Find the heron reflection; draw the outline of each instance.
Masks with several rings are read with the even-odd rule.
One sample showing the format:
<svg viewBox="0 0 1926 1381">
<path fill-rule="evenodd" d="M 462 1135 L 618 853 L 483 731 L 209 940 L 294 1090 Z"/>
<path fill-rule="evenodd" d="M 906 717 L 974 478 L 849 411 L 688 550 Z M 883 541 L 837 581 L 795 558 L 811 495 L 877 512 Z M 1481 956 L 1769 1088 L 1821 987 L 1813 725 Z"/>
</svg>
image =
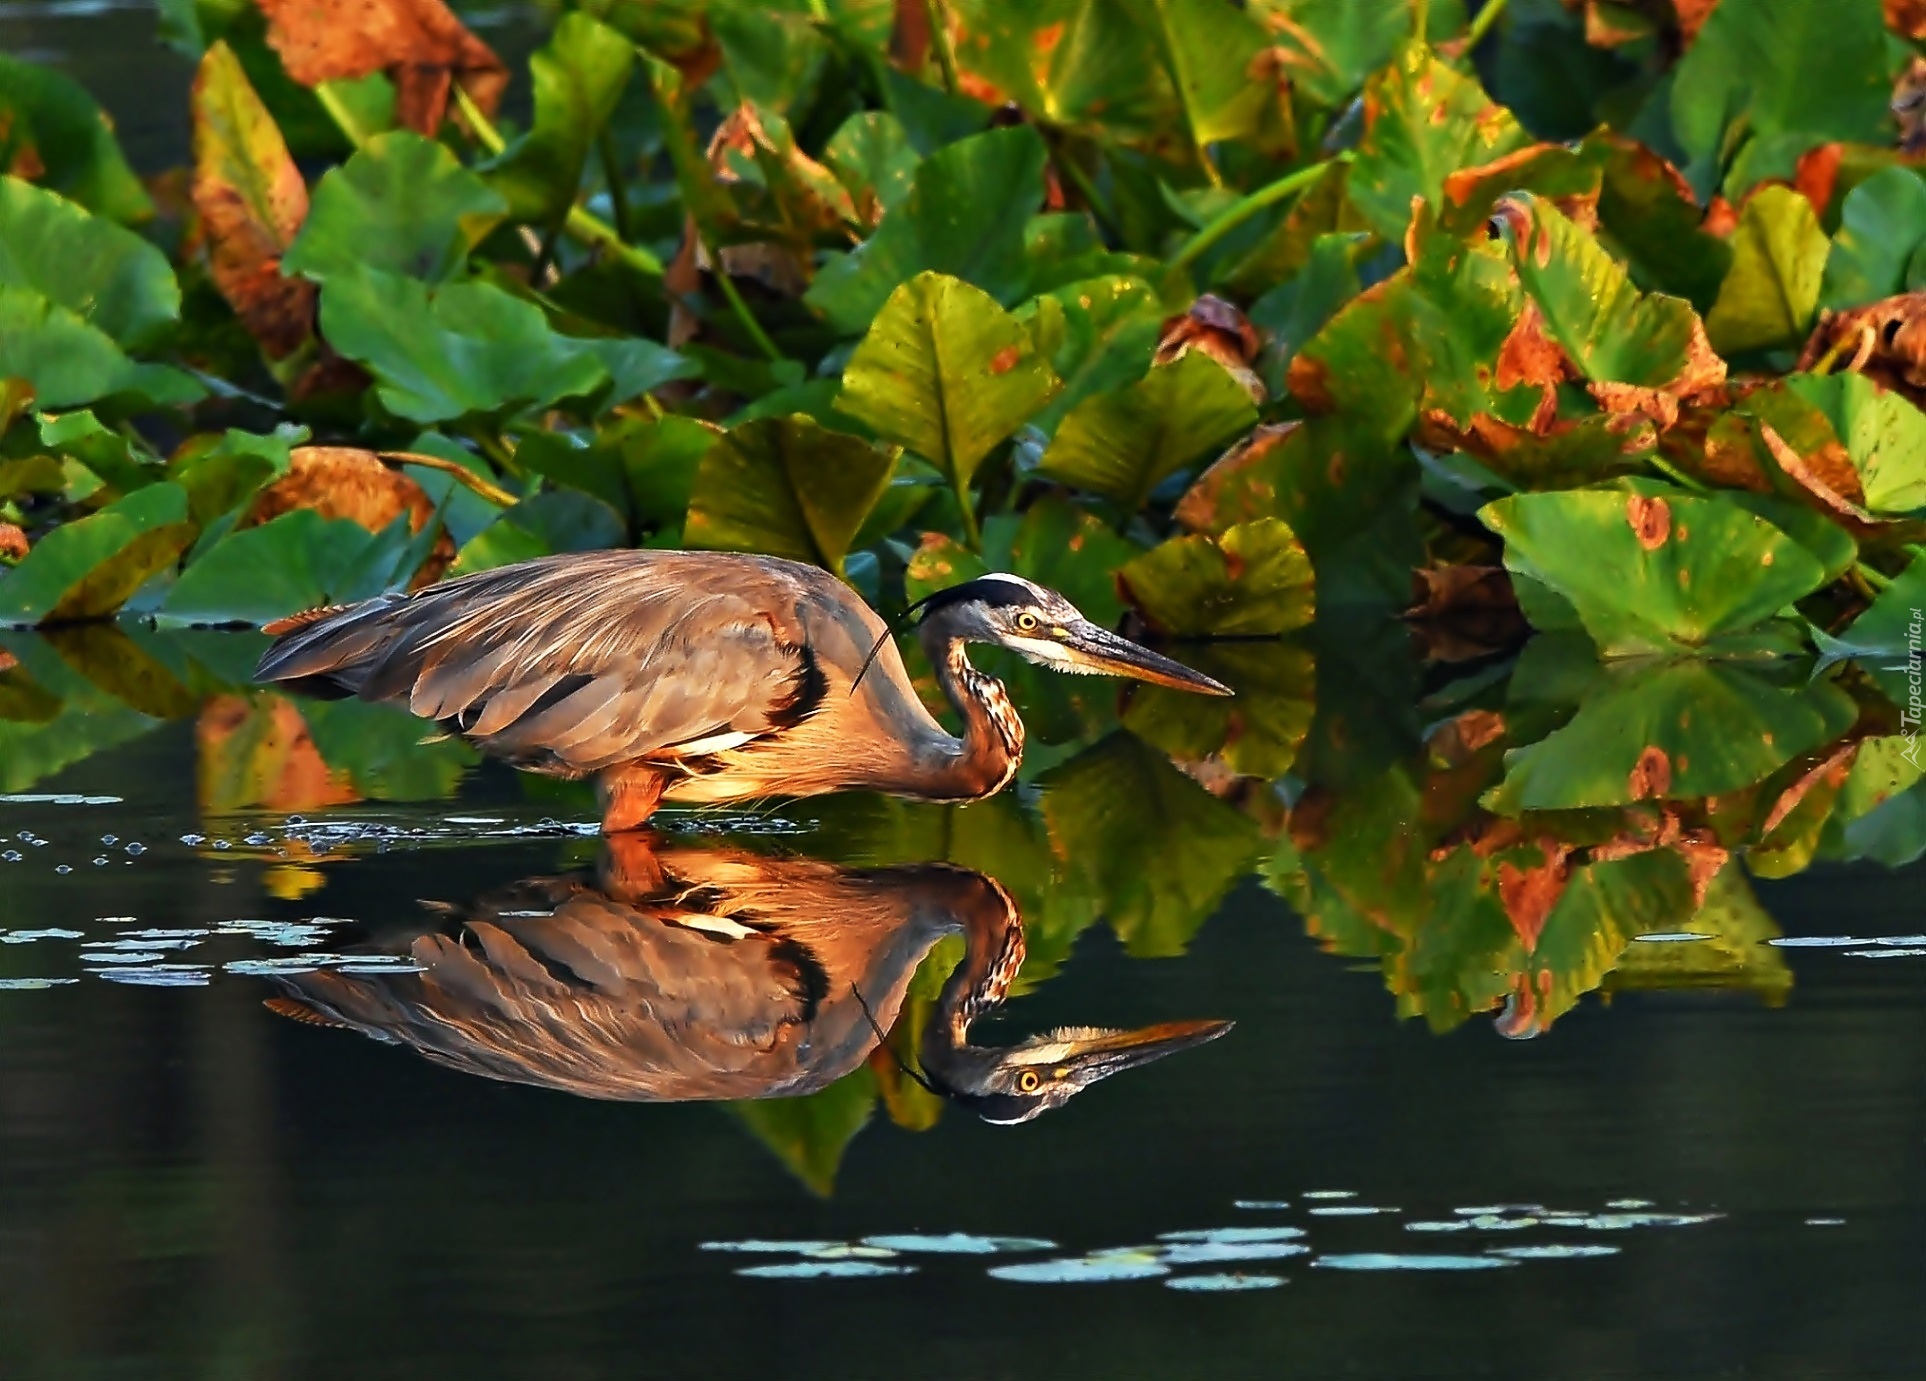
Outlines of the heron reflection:
<svg viewBox="0 0 1926 1381">
<path fill-rule="evenodd" d="M 998 1048 L 970 1044 L 970 1027 L 1002 1004 L 1026 953 L 1021 917 L 1006 890 L 986 875 L 942 864 L 853 870 L 813 860 L 768 858 L 734 850 L 676 845 L 639 831 L 612 842 L 594 871 L 522 880 L 461 906 L 425 902 L 421 922 L 362 947 L 411 956 L 420 971 L 356 972 L 325 969 L 276 979 L 287 992 L 268 1004 L 282 1014 L 409 1046 L 437 1063 L 472 1074 L 603 1099 L 657 1101 L 756 1099 L 812 1094 L 861 1066 L 899 1017 L 916 967 L 942 937 L 961 932 L 966 956 L 947 980 L 919 1044 L 922 1077 L 933 1090 L 999 1125 L 1028 1121 L 1102 1079 L 1219 1037 L 1229 1021 L 1181 1021 L 1132 1030 L 1063 1028 Z"/>
</svg>

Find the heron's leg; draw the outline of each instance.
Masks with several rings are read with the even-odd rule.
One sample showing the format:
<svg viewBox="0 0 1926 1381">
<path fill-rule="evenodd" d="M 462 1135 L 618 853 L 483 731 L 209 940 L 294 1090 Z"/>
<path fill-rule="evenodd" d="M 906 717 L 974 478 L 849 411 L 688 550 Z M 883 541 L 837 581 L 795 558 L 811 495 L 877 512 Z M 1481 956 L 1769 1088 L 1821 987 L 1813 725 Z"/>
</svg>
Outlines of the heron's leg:
<svg viewBox="0 0 1926 1381">
<path fill-rule="evenodd" d="M 638 828 L 611 834 L 606 838 L 598 882 L 603 891 L 619 901 L 635 902 L 661 896 L 667 887 L 665 872 L 655 852 L 660 838 L 652 829 Z"/>
<path fill-rule="evenodd" d="M 597 776 L 598 799 L 603 809 L 602 834 L 611 835 L 640 826 L 653 814 L 662 796 L 667 781 L 660 769 L 641 763 L 629 763 L 605 770 Z"/>
</svg>

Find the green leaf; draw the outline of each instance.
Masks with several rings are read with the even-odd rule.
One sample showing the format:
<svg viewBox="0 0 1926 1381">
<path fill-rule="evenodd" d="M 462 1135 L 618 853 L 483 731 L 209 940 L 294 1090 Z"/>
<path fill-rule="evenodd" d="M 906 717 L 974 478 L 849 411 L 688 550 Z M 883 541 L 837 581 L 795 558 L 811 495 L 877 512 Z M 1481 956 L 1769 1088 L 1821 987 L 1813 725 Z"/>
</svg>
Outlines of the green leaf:
<svg viewBox="0 0 1926 1381">
<path fill-rule="evenodd" d="M 567 337 L 553 332 L 539 308 L 485 283 L 453 283 L 434 290 L 419 281 L 355 265 L 342 265 L 321 293 L 321 325 L 335 351 L 366 366 L 376 376 L 381 403 L 395 415 L 424 423 L 550 405 L 610 388 L 611 403 L 687 373 L 686 361 L 649 341 Z"/>
<path fill-rule="evenodd" d="M 1160 753 L 1129 733 L 1118 732 L 1044 775 L 1040 782 L 1045 818 L 1054 852 L 1096 892 L 1107 920 L 1133 956 L 1152 957 L 1179 954 L 1234 882 L 1254 863 L 1263 845 L 1255 821 L 1214 797 L 1173 766 Z"/>
<path fill-rule="evenodd" d="M 112 493 L 126 494 L 166 477 L 158 459 L 135 448 L 124 434 L 104 427 L 90 410 L 78 410 L 54 417 L 43 415 L 40 420 L 40 443 L 90 469 Z"/>
<path fill-rule="evenodd" d="M 285 513 L 264 524 L 230 533 L 187 565 L 158 610 L 162 622 L 199 624 L 260 623 L 309 609 L 367 598 L 405 584 L 420 561 L 409 562 L 409 524 L 404 514 L 383 533 L 373 533 L 349 519 L 327 519 L 311 508 Z"/>
<path fill-rule="evenodd" d="M 1315 666 L 1309 650 L 1279 642 L 1233 642 L 1179 648 L 1183 663 L 1233 688 L 1235 698 L 1207 697 L 1149 684 L 1133 688 L 1121 721 L 1131 732 L 1176 759 L 1193 762 L 1216 756 L 1236 774 L 1271 779 L 1291 771 L 1314 718 Z"/>
<path fill-rule="evenodd" d="M 814 1194 L 825 1199 L 833 1193 L 837 1171 L 851 1141 L 871 1119 L 877 1099 L 876 1075 L 864 1066 L 818 1092 L 802 1097 L 741 1101 L 727 1105 L 755 1136 Z"/>
<path fill-rule="evenodd" d="M 760 552 L 823 566 L 840 574 L 850 541 L 887 486 L 900 451 L 826 429 L 805 416 L 766 418 L 743 424 L 714 442 L 697 471 L 684 533 L 688 545 L 700 549 Z"/>
<path fill-rule="evenodd" d="M 1422 45 L 1406 46 L 1392 66 L 1372 78 L 1365 88 L 1366 130 L 1347 184 L 1352 203 L 1372 227 L 1391 241 L 1401 241 L 1411 219 L 1413 198 L 1439 204 L 1446 176 L 1460 169 L 1487 163 L 1532 141 L 1506 110 L 1494 105 L 1477 81 L 1443 62 Z"/>
<path fill-rule="evenodd" d="M 1087 398 L 1064 419 L 1039 463 L 1042 475 L 1115 499 L 1128 514 L 1140 508 L 1161 481 L 1249 428 L 1257 421 L 1249 394 L 1221 365 L 1200 351 L 1192 351 L 1173 362 L 1153 368 L 1144 378 L 1124 389 Z"/>
<path fill-rule="evenodd" d="M 895 209 L 909 196 L 914 184 L 914 173 L 921 160 L 900 120 L 886 111 L 861 111 L 849 117 L 825 145 L 822 159 L 850 196 L 859 221 L 873 226 L 885 212 Z"/>
<path fill-rule="evenodd" d="M 458 273 L 468 252 L 509 210 L 501 195 L 460 164 L 446 147 L 405 129 L 374 136 L 343 165 L 326 172 L 313 192 L 308 216 L 282 262 L 282 272 L 326 282 L 331 274 L 358 266 L 437 283 Z"/>
<path fill-rule="evenodd" d="M 1315 586 L 1309 557 L 1287 524 L 1274 517 L 1232 526 L 1216 537 L 1201 535 L 1176 537 L 1134 559 L 1117 574 L 1120 590 L 1154 628 L 1166 633 L 1190 636 L 1277 636 L 1312 622 Z"/>
<path fill-rule="evenodd" d="M 1047 363 L 1038 357 L 1028 333 L 985 292 L 939 273 L 923 273 L 893 291 L 846 366 L 838 409 L 936 464 L 959 492 L 967 491 L 978 465 L 997 446 L 1043 406 L 1061 385 Z"/>
<path fill-rule="evenodd" d="M 1326 109 L 1340 108 L 1350 100 L 1368 75 L 1389 64 L 1412 34 L 1412 7 L 1409 0 L 1263 0 L 1251 7 L 1274 31 L 1295 89 Z"/>
<path fill-rule="evenodd" d="M 1699 311 L 1710 310 L 1733 258 L 1729 243 L 1704 229 L 1704 212 L 1681 174 L 1660 155 L 1634 141 L 1602 133 L 1589 138 L 1586 143 L 1602 143 L 1608 150 L 1598 204 L 1599 225 L 1642 286 L 1687 298 Z"/>
<path fill-rule="evenodd" d="M 624 424 L 610 438 L 618 443 L 637 526 L 655 532 L 657 539 L 678 543 L 700 463 L 718 437 L 718 428 L 697 419 L 672 415 L 654 421 Z"/>
<path fill-rule="evenodd" d="M 1538 743 L 1508 753 L 1505 780 L 1483 798 L 1487 807 L 1501 814 L 1624 805 L 1644 800 L 1696 799 L 1738 790 L 1764 780 L 1783 765 L 1845 732 L 1857 715 L 1850 697 L 1827 681 L 1784 688 L 1745 668 L 1728 663 L 1691 660 L 1610 673 L 1587 694 L 1571 722 Z"/>
<path fill-rule="evenodd" d="M 1908 657 L 1918 627 L 1913 610 L 1926 607 L 1926 561 L 1916 557 L 1837 638 L 1821 634 L 1817 640 L 1828 661 L 1848 657 L 1860 659 L 1871 669 L 1880 660 Z M 1907 699 L 1903 668 L 1894 668 L 1902 674 L 1893 681 L 1885 682 L 1890 692 L 1896 690 L 1902 703 Z"/>
<path fill-rule="evenodd" d="M 127 349 L 140 349 L 166 333 L 179 320 L 181 296 L 166 256 L 135 233 L 90 214 L 75 203 L 12 177 L 0 177 L 0 285 L 29 289 L 68 310 Z"/>
<path fill-rule="evenodd" d="M 302 701 L 299 709 L 320 754 L 330 768 L 347 773 L 356 792 L 369 799 L 399 801 L 432 800 L 453 796 L 467 770 L 477 762 L 480 754 L 457 737 L 437 737 L 424 741 L 421 720 L 391 706 L 345 699 L 336 701 Z"/>
<path fill-rule="evenodd" d="M 83 406 L 111 399 L 143 400 L 156 405 L 185 404 L 204 395 L 189 376 L 167 366 L 133 362 L 110 337 L 72 312 L 27 289 L 0 285 L 0 378 L 23 378 L 32 386 L 38 407 L 51 410 Z"/>
<path fill-rule="evenodd" d="M 1762 188 L 1745 203 L 1732 243 L 1734 252 L 1730 270 L 1704 323 L 1712 347 L 1727 355 L 1803 343 L 1817 309 L 1830 244 L 1809 201 L 1791 188 L 1775 185 Z"/>
<path fill-rule="evenodd" d="M 1601 650 L 1613 656 L 1702 647 L 1714 639 L 1754 627 L 1825 583 L 1823 564 L 1779 528 L 1722 497 L 1698 497 L 1648 483 L 1631 488 L 1513 495 L 1482 508 L 1478 517 L 1504 539 L 1506 567 L 1542 583 L 1571 602 Z"/>
<path fill-rule="evenodd" d="M 1054 432 L 1071 409 L 1091 395 L 1122 387 L 1141 377 L 1150 366 L 1165 310 L 1148 284 L 1136 277 L 1113 275 L 1072 282 L 1036 297 L 1017 312 L 1065 387 L 1030 422 L 1047 435 Z"/>
<path fill-rule="evenodd" d="M 0 54 L 0 168 L 25 177 L 114 222 L 133 223 L 152 218 L 154 206 L 124 157 L 105 114 L 77 81 L 56 69 Z"/>
<path fill-rule="evenodd" d="M 575 203 L 597 137 L 613 116 L 636 62 L 635 46 L 615 30 L 576 10 L 563 13 L 547 44 L 528 60 L 534 87 L 534 122 L 532 128 L 487 166 L 489 186 L 505 197 L 515 219 L 542 225 L 557 223 Z"/>
<path fill-rule="evenodd" d="M 1783 386 L 1825 414 L 1862 481 L 1865 507 L 1874 513 L 1897 514 L 1926 509 L 1926 416 L 1901 394 L 1887 391 L 1860 374 L 1850 372 L 1823 376 L 1797 373 L 1785 377 Z"/>
<path fill-rule="evenodd" d="M 1819 306 L 1833 310 L 1862 306 L 1906 290 L 1908 264 L 1926 240 L 1926 182 L 1911 168 L 1893 167 L 1881 170 L 1853 188 L 1843 202 L 1840 230 L 1832 242 L 1819 295 Z"/>
<path fill-rule="evenodd" d="M 1159 61 L 1174 88 L 1193 147 L 1199 150 L 1214 142 L 1241 138 L 1257 131 L 1272 86 L 1256 78 L 1252 67 L 1270 42 L 1262 25 L 1241 7 L 1224 0 L 1123 0 L 1134 29 L 1152 39 Z"/>
<path fill-rule="evenodd" d="M 948 274 L 977 286 L 1002 303 L 1012 302 L 1023 292 L 1030 275 L 1024 251 L 1024 226 L 1043 201 L 1047 151 L 1034 129 L 1022 125 L 969 137 L 936 152 L 916 167 L 911 193 L 861 246 L 824 266 L 804 298 L 841 335 L 862 333 L 898 287 L 924 270 Z"/>
<path fill-rule="evenodd" d="M 19 565 L 0 578 L 0 624 L 18 626 L 77 621 L 113 613 L 151 577 L 171 566 L 194 538 L 186 491 L 177 485 L 163 482 L 144 487 L 88 517 L 61 525 L 41 539 Z"/>
<path fill-rule="evenodd" d="M 614 548 L 624 545 L 626 529 L 620 514 L 601 500 L 583 492 L 566 490 L 537 494 L 507 510 L 463 546 L 448 574 L 455 577 L 556 553 Z"/>
<path fill-rule="evenodd" d="M 1734 130 L 1741 129 L 1758 142 L 1777 142 L 1792 156 L 1830 139 L 1889 146 L 1894 136 L 1890 111 L 1892 61 L 1878 5 L 1840 3 L 1836 0 L 1722 0 L 1678 65 L 1670 90 L 1671 116 L 1677 139 L 1692 161 L 1692 175 L 1701 188 L 1711 187 Z M 1735 197 L 1750 188 L 1749 183 L 1726 186 L 1727 195 Z"/>
<path fill-rule="evenodd" d="M 1724 369 L 1710 355 L 1698 317 L 1687 301 L 1657 293 L 1640 294 L 1626 270 L 1589 234 L 1544 200 L 1522 196 L 1504 203 L 1499 209 L 1521 283 L 1542 312 L 1546 334 L 1558 344 L 1585 378 L 1596 383 L 1619 383 L 1660 390 L 1721 379 Z"/>
</svg>

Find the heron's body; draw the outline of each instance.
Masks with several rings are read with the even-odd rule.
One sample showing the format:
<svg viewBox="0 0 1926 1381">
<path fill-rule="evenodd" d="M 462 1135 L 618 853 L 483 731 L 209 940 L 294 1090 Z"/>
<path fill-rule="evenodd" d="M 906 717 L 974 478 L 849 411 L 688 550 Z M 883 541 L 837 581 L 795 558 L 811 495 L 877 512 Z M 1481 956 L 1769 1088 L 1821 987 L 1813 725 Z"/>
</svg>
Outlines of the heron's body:
<svg viewBox="0 0 1926 1381">
<path fill-rule="evenodd" d="M 886 625 L 849 587 L 821 569 L 766 556 L 665 551 L 606 551 L 544 558 L 465 577 L 412 595 L 394 594 L 269 625 L 279 638 L 262 659 L 257 677 L 308 693 L 399 704 L 521 767 L 565 777 L 596 777 L 610 833 L 642 823 L 661 800 L 708 804 L 861 788 L 932 800 L 966 800 L 993 794 L 1014 776 L 1024 748 L 1023 726 L 1001 685 L 970 666 L 965 643 L 996 640 L 1067 671 L 1102 670 L 1227 694 L 1212 681 L 1089 624 L 1061 597 L 1010 577 L 988 577 L 942 595 L 918 629 L 940 684 L 962 721 L 962 736 L 950 735 L 921 704 Z"/>
</svg>

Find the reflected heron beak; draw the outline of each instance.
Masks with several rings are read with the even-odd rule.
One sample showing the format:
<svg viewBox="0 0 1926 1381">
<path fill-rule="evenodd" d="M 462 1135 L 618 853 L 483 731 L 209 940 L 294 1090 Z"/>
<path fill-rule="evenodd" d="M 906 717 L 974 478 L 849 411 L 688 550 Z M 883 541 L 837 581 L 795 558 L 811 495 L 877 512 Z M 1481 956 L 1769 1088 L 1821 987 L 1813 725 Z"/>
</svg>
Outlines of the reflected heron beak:
<svg viewBox="0 0 1926 1381">
<path fill-rule="evenodd" d="M 1125 677 L 1181 690 L 1217 696 L 1233 696 L 1234 692 L 1223 684 L 1085 619 L 1063 629 L 1062 644 L 1065 663 L 1082 671 Z"/>
<path fill-rule="evenodd" d="M 1117 1073 L 1137 1068 L 1217 1039 L 1230 1031 L 1235 1023 L 1227 1020 L 1193 1020 L 1164 1023 L 1134 1030 L 1110 1031 L 1075 1041 L 1072 1050 L 1056 1062 L 1067 1071 L 1065 1078 L 1080 1089 Z"/>
</svg>

